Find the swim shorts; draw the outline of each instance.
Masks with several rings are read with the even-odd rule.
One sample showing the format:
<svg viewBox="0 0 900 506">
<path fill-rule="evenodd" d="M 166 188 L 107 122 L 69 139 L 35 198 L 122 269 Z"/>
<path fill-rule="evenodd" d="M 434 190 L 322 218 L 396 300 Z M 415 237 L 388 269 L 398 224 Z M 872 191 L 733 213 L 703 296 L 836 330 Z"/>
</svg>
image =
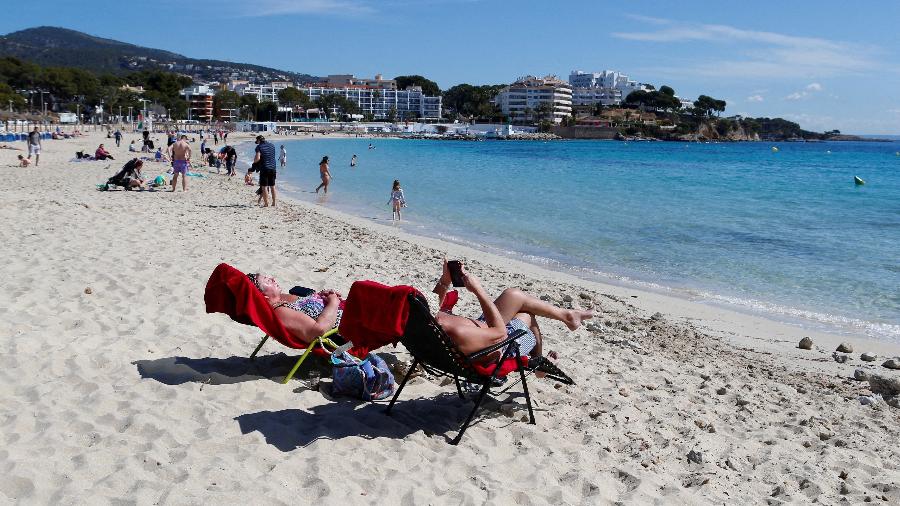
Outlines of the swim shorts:
<svg viewBox="0 0 900 506">
<path fill-rule="evenodd" d="M 513 318 L 505 324 L 507 337 L 511 337 L 513 333 L 519 330 L 524 330 L 525 332 L 518 340 L 520 352 L 522 356 L 528 355 L 534 348 L 537 344 L 537 340 L 531 329 L 527 326 L 525 322 L 517 318 Z M 484 314 L 476 318 L 481 321 L 485 321 Z"/>
<path fill-rule="evenodd" d="M 275 186 L 276 174 L 277 174 L 275 170 L 267 169 L 260 170 L 259 183 L 260 186 Z"/>
<path fill-rule="evenodd" d="M 187 160 L 174 160 L 172 164 L 173 169 L 173 173 L 178 174 L 186 174 L 189 164 Z"/>
<path fill-rule="evenodd" d="M 29 156 L 34 155 L 39 155 L 41 152 L 41 145 L 30 144 L 28 145 L 29 151 Z"/>
</svg>

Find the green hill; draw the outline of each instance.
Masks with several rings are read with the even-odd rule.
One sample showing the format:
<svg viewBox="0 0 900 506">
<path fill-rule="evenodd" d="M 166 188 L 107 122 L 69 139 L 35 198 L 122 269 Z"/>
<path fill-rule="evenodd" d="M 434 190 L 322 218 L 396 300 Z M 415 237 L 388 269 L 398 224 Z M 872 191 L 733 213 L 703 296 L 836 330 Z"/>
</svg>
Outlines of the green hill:
<svg viewBox="0 0 900 506">
<path fill-rule="evenodd" d="M 43 26 L 10 33 L 0 37 L 0 56 L 10 56 L 45 66 L 59 66 L 74 67 L 96 72 L 122 73 L 140 70 L 168 70 L 192 76 L 197 80 L 249 79 L 255 81 L 287 80 L 303 82 L 317 80 L 313 76 L 250 64 L 191 58 L 175 53 L 103 38 L 64 28 Z"/>
</svg>

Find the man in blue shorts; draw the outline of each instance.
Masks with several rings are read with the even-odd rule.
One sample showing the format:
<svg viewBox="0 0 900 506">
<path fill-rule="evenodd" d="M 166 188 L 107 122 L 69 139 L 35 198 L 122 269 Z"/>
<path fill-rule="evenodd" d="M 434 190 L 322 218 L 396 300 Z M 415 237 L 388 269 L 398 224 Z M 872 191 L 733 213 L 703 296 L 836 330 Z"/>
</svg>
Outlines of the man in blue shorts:
<svg viewBox="0 0 900 506">
<path fill-rule="evenodd" d="M 172 162 L 173 177 L 172 180 L 172 192 L 175 191 L 179 173 L 182 177 L 182 190 L 187 192 L 187 171 L 190 166 L 191 150 L 189 143 L 187 141 L 187 135 L 182 135 L 180 139 L 170 146 L 170 150 Z"/>
</svg>

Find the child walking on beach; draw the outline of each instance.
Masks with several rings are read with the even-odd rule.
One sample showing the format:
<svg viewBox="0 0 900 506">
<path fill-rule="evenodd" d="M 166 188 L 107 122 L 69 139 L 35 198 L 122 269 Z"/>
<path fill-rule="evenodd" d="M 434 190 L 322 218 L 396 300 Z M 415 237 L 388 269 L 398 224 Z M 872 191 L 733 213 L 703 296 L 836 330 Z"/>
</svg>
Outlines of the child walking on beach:
<svg viewBox="0 0 900 506">
<path fill-rule="evenodd" d="M 400 184 L 399 180 L 394 180 L 393 183 L 392 189 L 388 203 L 392 205 L 392 221 L 401 221 L 401 208 L 406 206 L 405 196 Z"/>
</svg>

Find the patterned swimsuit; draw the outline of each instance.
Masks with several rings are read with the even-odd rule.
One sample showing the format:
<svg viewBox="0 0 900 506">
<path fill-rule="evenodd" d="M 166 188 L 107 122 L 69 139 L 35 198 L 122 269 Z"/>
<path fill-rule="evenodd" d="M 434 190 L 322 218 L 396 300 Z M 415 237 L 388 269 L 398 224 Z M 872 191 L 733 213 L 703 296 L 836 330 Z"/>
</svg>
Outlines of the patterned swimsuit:
<svg viewBox="0 0 900 506">
<path fill-rule="evenodd" d="M 299 298 L 293 302 L 281 304 L 281 306 L 295 310 L 305 314 L 314 320 L 318 318 L 324 310 L 326 304 L 324 298 L 317 294 Z M 331 328 L 337 328 L 340 323 L 343 311 L 344 302 L 341 301 L 334 326 Z"/>
</svg>

